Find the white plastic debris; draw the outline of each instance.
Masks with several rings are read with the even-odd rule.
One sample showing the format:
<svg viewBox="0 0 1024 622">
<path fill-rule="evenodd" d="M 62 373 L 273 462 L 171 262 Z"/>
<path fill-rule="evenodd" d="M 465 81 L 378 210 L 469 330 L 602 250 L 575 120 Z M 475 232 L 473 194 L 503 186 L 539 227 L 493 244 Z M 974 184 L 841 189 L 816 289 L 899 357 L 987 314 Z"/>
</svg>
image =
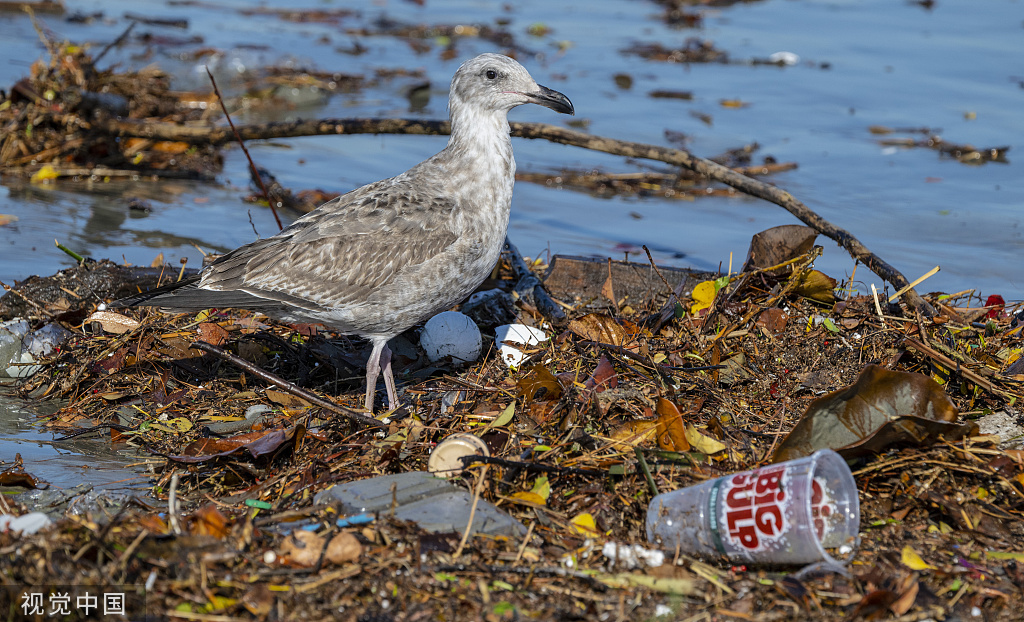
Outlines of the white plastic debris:
<svg viewBox="0 0 1024 622">
<path fill-rule="evenodd" d="M 489 449 L 485 441 L 475 435 L 467 433 L 460 433 L 448 437 L 434 448 L 428 459 L 428 471 L 438 477 L 449 478 L 461 475 L 465 470 L 465 464 L 461 458 L 477 455 L 490 457 Z"/>
<path fill-rule="evenodd" d="M 662 604 L 658 603 L 655 608 L 655 617 L 661 617 L 671 615 L 673 612 L 672 608 L 667 605 Z"/>
<path fill-rule="evenodd" d="M 32 512 L 16 517 L 10 514 L 0 514 L 0 532 L 10 531 L 13 532 L 20 532 L 24 535 L 31 535 L 50 525 L 53 522 L 48 518 L 46 514 L 39 512 Z"/>
<path fill-rule="evenodd" d="M 37 365 L 31 365 L 36 361 L 31 353 L 25 350 L 24 342 L 29 332 L 29 324 L 27 320 L 18 319 L 0 323 L 0 377 L 18 378 L 30 376 L 41 368 Z"/>
<path fill-rule="evenodd" d="M 29 352 L 34 356 L 48 356 L 57 348 L 63 344 L 74 335 L 57 323 L 50 323 L 35 331 L 25 336 L 23 349 Z"/>
<path fill-rule="evenodd" d="M 466 363 L 476 361 L 480 356 L 482 341 L 479 329 L 473 320 L 464 314 L 458 312 L 448 311 L 437 314 L 427 321 L 421 333 L 420 343 L 431 362 L 437 362 L 447 357 L 458 363 Z"/>
<path fill-rule="evenodd" d="M 511 324 L 496 327 L 495 331 L 496 341 L 500 344 L 499 357 L 510 367 L 517 367 L 526 358 L 526 354 L 520 349 L 512 344 L 517 344 L 529 346 L 537 345 L 549 338 L 545 331 L 521 324 Z"/>
<path fill-rule="evenodd" d="M 770 55 L 768 58 L 770 62 L 779 63 L 790 66 L 795 65 L 800 61 L 800 57 L 794 53 L 786 51 L 780 51 Z"/>
<path fill-rule="evenodd" d="M 629 569 L 640 567 L 660 567 L 664 562 L 664 553 L 659 550 L 650 550 L 636 544 L 632 545 L 610 541 L 605 543 L 602 549 L 603 555 L 612 561 L 613 565 Z"/>
</svg>

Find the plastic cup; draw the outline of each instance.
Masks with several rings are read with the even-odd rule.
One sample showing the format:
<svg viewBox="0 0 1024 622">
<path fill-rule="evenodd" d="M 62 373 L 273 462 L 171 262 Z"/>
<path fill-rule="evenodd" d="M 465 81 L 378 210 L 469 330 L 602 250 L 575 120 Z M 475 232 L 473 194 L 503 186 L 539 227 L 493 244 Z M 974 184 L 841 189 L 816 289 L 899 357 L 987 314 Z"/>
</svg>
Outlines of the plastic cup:
<svg viewBox="0 0 1024 622">
<path fill-rule="evenodd" d="M 651 501 L 646 520 L 648 540 L 664 549 L 709 559 L 723 559 L 733 562 L 773 565 L 803 565 L 817 562 L 848 563 L 859 545 L 859 502 L 856 484 L 844 459 L 832 450 L 822 449 L 807 457 L 711 480 L 698 485 L 658 495 Z"/>
</svg>

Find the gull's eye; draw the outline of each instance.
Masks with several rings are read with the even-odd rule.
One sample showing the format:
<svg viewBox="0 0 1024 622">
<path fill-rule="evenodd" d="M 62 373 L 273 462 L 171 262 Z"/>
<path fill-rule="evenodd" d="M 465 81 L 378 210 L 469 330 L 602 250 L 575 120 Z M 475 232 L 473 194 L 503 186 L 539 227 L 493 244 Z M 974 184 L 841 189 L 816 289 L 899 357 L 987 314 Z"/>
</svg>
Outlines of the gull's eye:
<svg viewBox="0 0 1024 622">
<path fill-rule="evenodd" d="M 492 80 L 496 79 L 497 75 L 496 71 L 492 69 L 493 70 L 487 70 L 485 75 L 488 79 Z"/>
</svg>

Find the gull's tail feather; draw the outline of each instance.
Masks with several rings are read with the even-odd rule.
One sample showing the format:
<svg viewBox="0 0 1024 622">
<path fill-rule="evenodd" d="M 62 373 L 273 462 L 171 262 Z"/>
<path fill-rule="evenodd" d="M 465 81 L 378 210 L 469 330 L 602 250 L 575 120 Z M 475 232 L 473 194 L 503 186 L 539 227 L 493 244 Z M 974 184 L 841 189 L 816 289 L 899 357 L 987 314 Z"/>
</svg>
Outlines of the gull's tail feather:
<svg viewBox="0 0 1024 622">
<path fill-rule="evenodd" d="M 160 307 L 162 311 L 175 313 L 197 311 L 209 308 L 241 308 L 259 311 L 280 306 L 280 302 L 252 295 L 246 292 L 238 290 L 223 291 L 200 289 L 198 285 L 201 275 L 194 275 L 185 279 L 145 292 L 125 297 L 110 303 L 109 308 L 119 308 L 137 306 L 151 306 Z"/>
</svg>

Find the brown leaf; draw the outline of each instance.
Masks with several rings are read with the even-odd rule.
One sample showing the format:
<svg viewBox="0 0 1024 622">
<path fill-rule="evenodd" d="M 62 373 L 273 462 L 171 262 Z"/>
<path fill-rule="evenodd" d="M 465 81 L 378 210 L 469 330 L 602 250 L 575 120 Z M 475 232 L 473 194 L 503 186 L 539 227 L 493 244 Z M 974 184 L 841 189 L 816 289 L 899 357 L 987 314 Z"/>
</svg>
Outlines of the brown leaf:
<svg viewBox="0 0 1024 622">
<path fill-rule="evenodd" d="M 904 589 L 900 595 L 889 607 L 893 614 L 897 616 L 901 616 L 908 612 L 914 606 L 919 589 L 919 584 L 917 580 L 909 579 L 909 586 Z"/>
<path fill-rule="evenodd" d="M 222 345 L 228 338 L 229 334 L 227 330 L 215 323 L 211 322 L 204 322 L 198 325 L 198 340 L 216 346 Z"/>
<path fill-rule="evenodd" d="M 657 438 L 659 447 L 665 450 L 681 452 L 689 451 L 691 447 L 686 437 L 681 414 L 675 404 L 666 398 L 659 398 L 656 411 L 659 416 L 657 424 Z"/>
<path fill-rule="evenodd" d="M 284 392 L 268 388 L 265 392 L 266 396 L 270 401 L 283 407 L 283 408 L 294 409 L 308 408 L 312 405 L 303 398 Z"/>
<path fill-rule="evenodd" d="M 940 385 L 925 375 L 890 371 L 875 365 L 868 365 L 853 384 L 812 401 L 804 415 L 780 446 L 773 459 L 778 462 L 809 455 L 819 448 L 833 448 L 847 459 L 881 451 L 896 443 L 931 444 L 940 434 L 948 440 L 962 437 L 978 427 L 974 424 L 956 425 L 957 410 Z"/>
<path fill-rule="evenodd" d="M 815 301 L 830 304 L 834 304 L 835 300 L 834 290 L 837 285 L 837 281 L 817 270 L 812 270 L 802 275 L 799 283 L 793 290 L 796 295 L 800 295 Z"/>
<path fill-rule="evenodd" d="M 193 535 L 207 535 L 212 536 L 218 539 L 222 539 L 226 537 L 228 533 L 229 519 L 212 504 L 207 504 L 197 509 L 189 518 L 190 522 L 190 533 Z"/>
<path fill-rule="evenodd" d="M 584 385 L 596 393 L 602 392 L 609 388 L 616 388 L 618 385 L 618 378 L 614 368 L 608 360 L 606 356 L 602 355 L 597 366 L 590 378 L 585 381 Z"/>
<path fill-rule="evenodd" d="M 617 305 L 617 301 L 614 290 L 612 278 L 610 273 L 608 277 L 604 282 L 601 289 L 601 294 L 606 298 L 611 301 L 613 305 Z"/>
<path fill-rule="evenodd" d="M 771 228 L 754 235 L 751 240 L 743 271 L 755 268 L 768 268 L 779 264 L 810 251 L 818 233 L 812 228 L 800 225 L 784 225 Z"/>
<path fill-rule="evenodd" d="M 530 367 L 524 377 L 517 381 L 517 386 L 521 395 L 525 397 L 528 402 L 533 401 L 539 392 L 543 400 L 554 400 L 559 398 L 563 389 L 557 378 L 543 365 L 538 364 Z"/>
<path fill-rule="evenodd" d="M 602 314 L 592 313 L 571 321 L 568 326 L 571 332 L 586 340 L 618 346 L 622 346 L 629 337 L 625 329 L 613 318 Z"/>
<path fill-rule="evenodd" d="M 756 325 L 764 327 L 767 330 L 776 335 L 784 331 L 787 325 L 789 317 L 781 308 L 770 308 L 765 310 L 761 313 L 756 321 Z"/>
</svg>

